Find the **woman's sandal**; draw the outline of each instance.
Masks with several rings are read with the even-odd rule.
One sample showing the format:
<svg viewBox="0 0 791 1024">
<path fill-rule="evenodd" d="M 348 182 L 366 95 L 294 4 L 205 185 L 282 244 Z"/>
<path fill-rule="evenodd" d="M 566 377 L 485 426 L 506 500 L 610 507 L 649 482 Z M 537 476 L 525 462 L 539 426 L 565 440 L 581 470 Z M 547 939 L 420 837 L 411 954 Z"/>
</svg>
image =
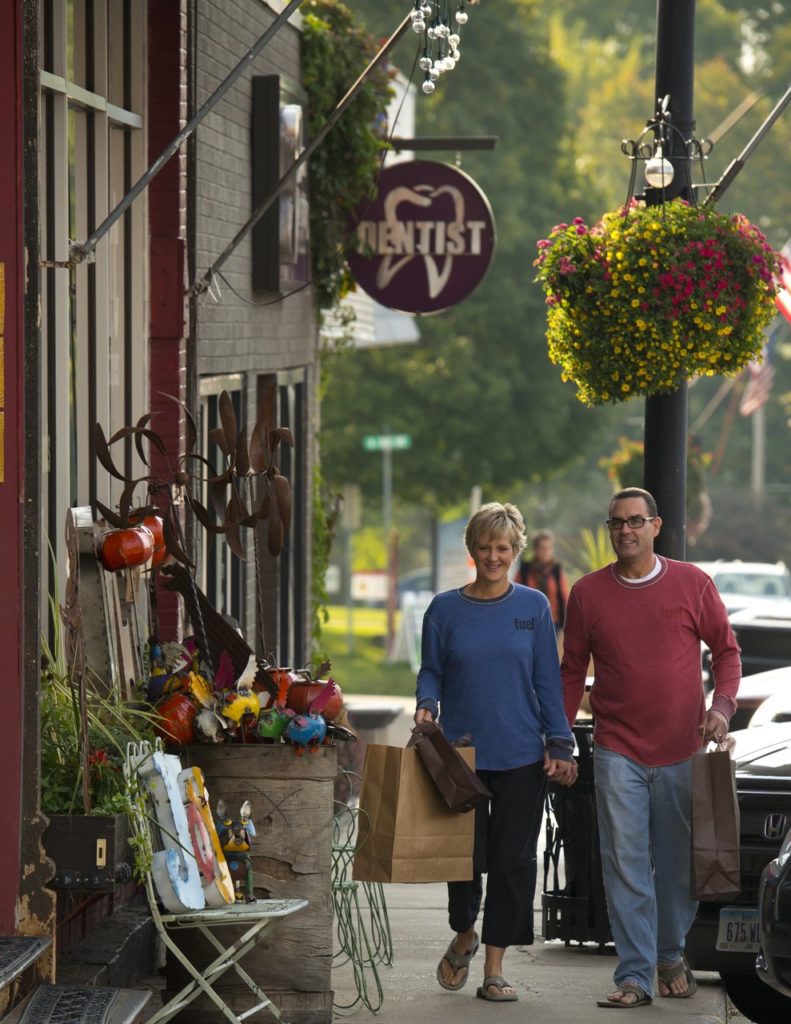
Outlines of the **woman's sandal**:
<svg viewBox="0 0 791 1024">
<path fill-rule="evenodd" d="M 513 986 L 503 977 L 498 975 L 496 976 L 488 976 L 484 978 L 482 986 L 479 986 L 476 993 L 477 997 L 485 1000 L 497 1002 L 514 1001 L 518 1000 L 517 992 L 507 993 L 504 990 L 508 988 L 513 989 Z M 490 987 L 496 989 L 496 993 L 489 992 Z"/>
<path fill-rule="evenodd" d="M 697 983 L 683 955 L 677 963 L 670 965 L 657 965 L 657 980 L 670 990 L 666 993 L 659 993 L 662 998 L 688 998 L 694 995 L 697 990 Z M 672 982 L 684 975 L 687 981 L 687 989 L 682 992 L 673 992 L 670 987 Z"/>
<path fill-rule="evenodd" d="M 457 991 L 464 987 L 468 979 L 470 962 L 479 949 L 479 936 L 475 934 L 473 947 L 467 954 L 458 954 L 453 947 L 456 940 L 452 939 L 437 968 L 436 974 L 437 980 L 441 987 L 450 991 Z M 465 968 L 465 973 L 460 981 L 454 984 L 447 983 L 442 976 L 442 960 L 446 960 L 454 971 Z"/>
<path fill-rule="evenodd" d="M 639 986 L 630 982 L 625 982 L 617 986 L 617 990 L 625 995 L 632 994 L 636 995 L 636 1000 L 627 1002 L 622 999 L 614 1000 L 609 998 L 597 1001 L 597 1006 L 601 1007 L 629 1009 L 652 1004 L 652 998 Z"/>
</svg>

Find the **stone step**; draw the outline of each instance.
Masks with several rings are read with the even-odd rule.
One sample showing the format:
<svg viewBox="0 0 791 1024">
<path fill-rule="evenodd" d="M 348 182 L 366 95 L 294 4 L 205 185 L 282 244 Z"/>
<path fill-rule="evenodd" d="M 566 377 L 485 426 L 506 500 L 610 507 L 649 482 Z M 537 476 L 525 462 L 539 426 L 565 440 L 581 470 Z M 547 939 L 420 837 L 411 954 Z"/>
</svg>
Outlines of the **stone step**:
<svg viewBox="0 0 791 1024">
<path fill-rule="evenodd" d="M 79 986 L 51 985 L 39 985 L 3 1020 L 3 1024 L 135 1024 L 151 995 L 149 991 L 115 988 L 87 988 Z"/>
</svg>

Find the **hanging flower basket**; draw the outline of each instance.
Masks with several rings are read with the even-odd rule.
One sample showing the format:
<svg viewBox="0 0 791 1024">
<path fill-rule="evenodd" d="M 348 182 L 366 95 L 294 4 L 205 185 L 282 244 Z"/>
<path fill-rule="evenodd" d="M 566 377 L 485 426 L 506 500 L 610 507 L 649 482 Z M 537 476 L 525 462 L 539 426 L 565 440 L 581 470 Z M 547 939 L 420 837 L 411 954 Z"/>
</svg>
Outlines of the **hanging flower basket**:
<svg viewBox="0 0 791 1024">
<path fill-rule="evenodd" d="M 671 392 L 683 381 L 697 376 L 734 375 L 759 356 L 764 343 L 763 331 L 774 315 L 779 259 L 763 234 L 742 215 L 729 216 L 676 200 L 648 208 L 633 201 L 624 210 L 608 213 L 591 229 L 580 219 L 555 227 L 548 238 L 538 242 L 537 277 L 547 296 L 548 315 L 547 338 L 550 359 L 561 367 L 562 379 L 576 383 L 578 399 L 588 406 Z"/>
</svg>

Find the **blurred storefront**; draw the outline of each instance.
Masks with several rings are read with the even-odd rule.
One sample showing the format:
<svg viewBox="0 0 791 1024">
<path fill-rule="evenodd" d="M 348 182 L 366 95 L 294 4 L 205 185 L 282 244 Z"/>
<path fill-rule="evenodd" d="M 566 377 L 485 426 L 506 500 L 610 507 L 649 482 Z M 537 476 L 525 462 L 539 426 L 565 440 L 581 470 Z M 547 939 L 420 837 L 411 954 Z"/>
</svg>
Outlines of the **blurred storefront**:
<svg viewBox="0 0 791 1024">
<path fill-rule="evenodd" d="M 308 270 L 307 190 L 304 179 L 284 196 L 263 230 L 264 258 L 250 235 L 237 246 L 207 293 L 189 290 L 251 215 L 256 185 L 255 145 L 288 161 L 301 143 L 300 17 L 295 13 L 116 222 L 100 237 L 86 258 L 75 259 L 75 246 L 91 236 L 286 6 L 278 0 L 224 0 L 208 5 L 192 0 L 4 0 L 0 53 L 0 123 L 5 143 L 0 175 L 0 419 L 0 559 L 4 580 L 0 618 L 6 663 L 0 819 L 5 839 L 0 857 L 0 934 L 48 934 L 55 928 L 55 899 L 45 885 L 53 871 L 39 844 L 46 822 L 38 809 L 40 636 L 51 636 L 68 573 L 64 530 L 69 508 L 117 505 L 124 486 L 95 459 L 95 424 L 108 436 L 146 415 L 171 451 L 184 451 L 185 407 L 192 412 L 204 444 L 219 421 L 218 395 L 229 393 L 240 422 L 253 423 L 262 404 L 295 436 L 280 468 L 292 485 L 294 504 L 290 541 L 277 560 L 265 552 L 258 567 L 264 599 L 258 610 L 252 561 L 231 560 L 227 545 L 188 535 L 198 582 L 218 611 L 236 620 L 252 643 L 282 664 L 302 664 L 307 657 L 310 627 L 310 522 L 317 396 L 316 323 Z M 176 638 L 183 615 L 176 595 L 163 593 L 159 603 L 160 627 Z M 119 459 L 127 480 L 144 474 L 146 469 L 130 437 Z M 162 456 L 152 449 L 149 460 L 155 470 Z M 255 105 L 262 91 L 269 105 Z"/>
</svg>

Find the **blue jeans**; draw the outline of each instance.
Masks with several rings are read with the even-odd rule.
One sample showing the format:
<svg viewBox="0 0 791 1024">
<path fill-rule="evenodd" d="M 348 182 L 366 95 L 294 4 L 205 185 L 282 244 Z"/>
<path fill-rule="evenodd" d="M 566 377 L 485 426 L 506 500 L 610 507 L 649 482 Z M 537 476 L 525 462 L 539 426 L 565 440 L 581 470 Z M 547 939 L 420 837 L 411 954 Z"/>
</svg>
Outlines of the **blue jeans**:
<svg viewBox="0 0 791 1024">
<path fill-rule="evenodd" d="M 683 952 L 685 937 L 697 912 L 697 901 L 690 899 L 691 821 L 691 759 L 658 768 L 647 767 L 602 747 L 594 747 L 594 773 L 603 875 L 611 929 L 619 960 L 614 976 L 616 986 L 628 981 L 640 986 L 648 995 L 652 995 L 656 965 L 676 964 Z"/>
</svg>

